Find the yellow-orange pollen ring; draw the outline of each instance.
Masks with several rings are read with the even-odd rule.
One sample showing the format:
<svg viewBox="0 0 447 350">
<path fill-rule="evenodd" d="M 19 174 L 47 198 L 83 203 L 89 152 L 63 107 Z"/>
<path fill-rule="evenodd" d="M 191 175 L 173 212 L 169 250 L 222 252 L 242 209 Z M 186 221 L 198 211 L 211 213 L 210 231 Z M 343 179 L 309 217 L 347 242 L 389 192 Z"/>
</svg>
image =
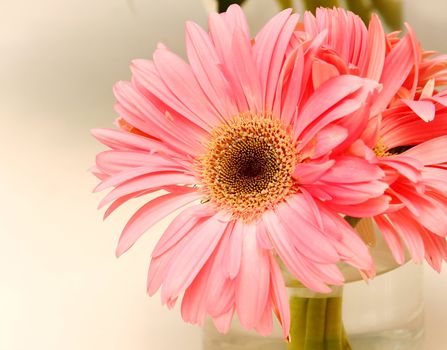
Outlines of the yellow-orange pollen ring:
<svg viewBox="0 0 447 350">
<path fill-rule="evenodd" d="M 220 125 L 213 130 L 206 146 L 207 152 L 197 159 L 196 168 L 201 184 L 200 188 L 204 192 L 205 196 L 217 209 L 229 211 L 234 217 L 249 222 L 256 219 L 265 211 L 273 207 L 298 190 L 292 176 L 298 158 L 296 149 L 288 132 L 278 120 L 269 115 L 260 115 L 249 113 L 243 113 Z"/>
<path fill-rule="evenodd" d="M 391 155 L 393 154 L 389 152 L 387 146 L 382 142 L 384 141 L 379 140 L 376 144 L 376 145 L 373 149 L 373 150 L 377 157 L 383 158 Z"/>
</svg>

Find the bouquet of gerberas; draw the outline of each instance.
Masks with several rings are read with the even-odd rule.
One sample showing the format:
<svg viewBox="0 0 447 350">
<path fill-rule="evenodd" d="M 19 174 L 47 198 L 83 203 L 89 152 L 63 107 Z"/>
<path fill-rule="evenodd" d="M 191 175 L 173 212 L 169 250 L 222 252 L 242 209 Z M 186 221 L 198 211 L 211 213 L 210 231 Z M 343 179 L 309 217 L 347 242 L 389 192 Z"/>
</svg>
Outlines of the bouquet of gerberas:
<svg viewBox="0 0 447 350">
<path fill-rule="evenodd" d="M 376 271 L 368 248 L 353 228 L 360 218 L 373 218 L 398 263 L 404 263 L 404 244 L 415 262 L 426 260 L 438 271 L 447 255 L 447 95 L 438 88 L 447 83 L 446 58 L 421 50 L 411 28 L 402 36 L 397 33 L 385 34 L 378 16 L 373 15 L 368 29 L 357 15 L 338 9 L 319 9 L 315 16 L 306 12 L 303 18 L 287 9 L 275 16 L 252 38 L 241 8 L 233 4 L 226 13 L 209 15 L 209 32 L 190 22 L 186 24 L 186 46 L 189 64 L 160 43 L 151 60 L 138 59 L 131 63 L 132 81 L 117 83 L 114 89 L 118 116 L 115 129 L 93 129 L 94 136 L 111 149 L 98 154 L 93 172 L 101 181 L 95 191 L 111 189 L 99 206 L 109 205 L 105 217 L 130 199 L 149 194 L 159 193 L 139 209 L 125 225 L 115 254 L 122 255 L 151 227 L 169 214 L 181 209 L 161 237 L 152 254 L 147 289 L 150 296 L 160 289 L 162 302 L 171 308 L 182 295 L 181 312 L 185 321 L 201 325 L 208 315 L 221 332 L 226 332 L 235 313 L 243 327 L 267 334 L 271 333 L 273 312 L 282 326 L 284 338 L 291 341 L 290 349 L 321 349 L 301 339 L 299 328 L 290 336 L 291 313 L 282 267 L 304 286 L 319 293 L 327 293 L 345 281 L 337 263 L 343 262 L 357 268 L 365 279 L 372 278 Z M 340 326 L 332 334 L 333 349 L 350 348 Z"/>
</svg>

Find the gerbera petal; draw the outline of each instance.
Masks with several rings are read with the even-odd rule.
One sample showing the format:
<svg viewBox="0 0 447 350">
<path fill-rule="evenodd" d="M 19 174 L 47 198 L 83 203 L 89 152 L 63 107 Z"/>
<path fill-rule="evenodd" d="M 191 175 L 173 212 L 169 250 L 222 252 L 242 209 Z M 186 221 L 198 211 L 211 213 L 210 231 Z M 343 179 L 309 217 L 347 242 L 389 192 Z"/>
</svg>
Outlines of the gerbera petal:
<svg viewBox="0 0 447 350">
<path fill-rule="evenodd" d="M 405 99 L 401 99 L 401 101 L 407 105 L 413 112 L 417 114 L 420 118 L 426 122 L 432 121 L 435 117 L 436 109 L 434 104 L 430 101 L 425 100 L 421 101 L 417 101 Z"/>
<path fill-rule="evenodd" d="M 383 216 L 377 216 L 373 218 L 378 227 L 380 232 L 387 243 L 393 256 L 398 264 L 403 264 L 405 261 L 405 256 L 400 237 L 399 236 L 389 221 Z"/>
<path fill-rule="evenodd" d="M 298 196 L 294 196 L 286 202 L 289 205 L 280 205 L 277 210 L 277 214 L 281 220 L 282 226 L 286 229 L 290 242 L 294 244 L 296 249 L 304 256 L 313 261 L 319 263 L 335 263 L 339 261 L 339 257 L 335 249 L 330 244 L 318 227 L 317 227 L 311 223 L 315 219 L 304 217 L 306 210 L 301 207 L 302 201 L 298 201 Z M 295 225 L 295 221 L 300 222 L 299 226 Z"/>
<path fill-rule="evenodd" d="M 224 271 L 227 278 L 234 279 L 238 275 L 242 259 L 242 255 L 243 245 L 244 236 L 249 232 L 252 227 L 251 225 L 247 225 L 237 219 L 229 234 L 229 239 L 225 251 L 225 260 Z M 245 231 L 248 230 L 248 232 Z"/>
<path fill-rule="evenodd" d="M 169 160 L 165 158 L 158 158 L 152 157 L 153 161 L 151 165 L 142 166 L 133 168 L 128 170 L 121 171 L 120 173 L 113 175 L 109 177 L 100 183 L 94 190 L 94 192 L 98 192 L 110 187 L 115 187 L 140 176 L 167 171 L 165 172 L 174 172 L 185 173 L 185 170 L 177 164 L 173 162 L 169 162 Z M 157 165 L 157 159 L 160 162 Z"/>
<path fill-rule="evenodd" d="M 214 216 L 209 218 L 199 227 L 188 235 L 189 244 L 179 251 L 176 256 L 172 259 L 170 268 L 166 275 L 165 282 L 162 287 L 162 300 L 166 300 L 174 298 L 180 295 L 191 283 L 208 260 L 220 240 L 227 225 L 227 222 L 222 222 L 218 213 Z"/>
<path fill-rule="evenodd" d="M 315 148 L 311 158 L 316 159 L 323 156 L 331 153 L 331 151 L 341 144 L 348 136 L 348 131 L 346 128 L 336 125 L 331 124 L 316 134 L 315 139 Z"/>
<path fill-rule="evenodd" d="M 369 78 L 378 81 L 380 80 L 384 66 L 386 49 L 386 42 L 385 40 L 386 36 L 380 20 L 376 14 L 372 14 L 368 30 L 368 38 L 367 51 L 360 60 L 362 60 L 359 66 L 361 76 Z"/>
<path fill-rule="evenodd" d="M 381 112 L 390 102 L 406 79 L 414 64 L 413 48 L 411 36 L 407 35 L 395 46 L 385 60 L 384 67 L 380 81 L 383 86 L 383 88 L 373 105 L 371 115 L 375 115 Z"/>
<path fill-rule="evenodd" d="M 366 182 L 380 179 L 384 177 L 384 172 L 376 164 L 372 164 L 361 158 L 348 156 L 342 156 L 337 158 L 332 167 L 322 175 L 321 180 L 324 181 L 336 183 L 347 183 Z"/>
<path fill-rule="evenodd" d="M 171 109 L 196 126 L 201 128 L 206 131 L 210 131 L 211 127 L 208 123 L 211 123 L 216 120 L 214 118 L 207 123 L 197 115 L 197 111 L 192 111 L 180 101 L 176 95 L 171 91 L 162 78 L 154 62 L 143 60 L 134 60 L 132 62 L 131 69 L 135 82 L 146 90 L 160 101 L 167 107 L 165 110 Z M 175 73 L 166 69 L 166 71 L 164 70 L 165 66 L 161 63 L 160 68 L 163 73 L 164 71 L 164 78 L 168 81 L 174 78 Z M 166 55 L 160 52 L 169 52 L 169 50 L 158 48 L 159 53 L 156 56 L 154 53 L 154 58 L 157 57 L 157 62 Z M 183 87 L 182 83 L 178 83 L 177 89 L 182 89 Z M 184 69 L 189 70 L 185 67 L 186 63 L 182 61 Z"/>
<path fill-rule="evenodd" d="M 303 88 L 306 81 L 304 78 L 304 54 L 301 44 L 287 57 L 279 77 L 279 87 L 276 91 L 276 94 L 274 102 L 273 111 L 275 115 L 279 115 L 285 126 L 286 125 L 291 125 L 293 118 L 296 113 L 302 96 Z"/>
<path fill-rule="evenodd" d="M 186 27 L 186 47 L 189 61 L 196 77 L 204 92 L 220 113 L 223 118 L 228 118 L 237 114 L 236 104 L 230 86 L 223 73 L 220 67 L 221 64 L 210 38 L 206 32 L 199 26 L 192 22 L 187 22 Z"/>
<path fill-rule="evenodd" d="M 283 278 L 282 273 L 272 253 L 269 255 L 270 263 L 270 278 L 271 294 L 273 303 L 275 307 L 275 311 L 280 322 L 282 326 L 282 333 L 284 339 L 288 339 L 289 335 L 290 327 L 290 314 L 289 301 L 284 279 Z"/>
<path fill-rule="evenodd" d="M 157 49 L 154 54 L 154 63 L 159 73 L 161 78 L 172 93 L 177 99 L 177 104 L 181 104 L 185 106 L 178 111 L 193 122 L 207 130 L 219 124 L 222 120 L 217 112 L 204 94 L 195 77 L 189 65 L 179 57 L 167 49 Z M 181 103 L 178 99 L 178 96 L 181 96 Z"/>
<path fill-rule="evenodd" d="M 231 326 L 232 322 L 231 323 L 233 316 L 234 312 L 234 308 L 232 308 L 227 312 L 225 313 L 220 316 L 216 317 L 213 318 L 213 322 L 217 330 L 222 333 L 225 334 L 228 332 Z"/>
<path fill-rule="evenodd" d="M 181 184 L 186 185 L 194 185 L 197 181 L 193 176 L 181 173 L 169 172 L 161 172 L 158 173 L 141 176 L 128 181 L 118 186 L 106 195 L 101 201 L 98 208 L 101 208 L 107 204 L 123 196 L 136 192 L 144 190 L 150 190 L 155 188 L 159 188 L 164 186 Z"/>
<path fill-rule="evenodd" d="M 174 211 L 200 198 L 201 194 L 195 192 L 180 195 L 176 193 L 171 193 L 157 197 L 144 205 L 133 215 L 124 228 L 119 240 L 116 252 L 117 256 L 121 255 L 131 247 L 138 239 L 141 235 L 162 219 Z"/>
<path fill-rule="evenodd" d="M 184 321 L 192 324 L 203 325 L 206 315 L 206 294 L 209 287 L 209 278 L 211 271 L 213 260 L 212 256 L 203 267 L 191 284 L 186 290 L 183 297 L 181 307 L 181 314 Z"/>
<path fill-rule="evenodd" d="M 297 164 L 294 171 L 292 175 L 297 182 L 301 184 L 311 184 L 317 181 L 335 164 L 335 160 L 330 160 L 320 163 L 301 163 Z"/>
<path fill-rule="evenodd" d="M 274 213 L 270 211 L 263 214 L 263 219 L 267 228 L 273 245 L 284 263 L 291 273 L 294 274 L 297 279 L 310 289 L 324 293 L 330 292 L 331 289 L 326 285 L 326 283 L 309 271 L 307 267 L 303 263 L 303 257 L 296 250 L 288 235 L 283 235 L 284 227 Z"/>
<path fill-rule="evenodd" d="M 184 210 L 177 216 L 173 220 L 169 225 L 157 243 L 152 253 L 152 257 L 155 258 L 163 254 L 179 242 L 183 237 L 189 233 L 191 229 L 197 225 L 201 219 L 214 215 L 214 211 L 206 206 L 202 205 L 196 205 Z"/>
<path fill-rule="evenodd" d="M 365 86 L 365 80 L 356 76 L 346 75 L 342 75 L 329 80 L 322 85 L 312 95 L 303 107 L 303 108 L 299 115 L 295 129 L 295 134 L 299 135 L 304 129 L 317 119 L 325 112 L 345 98 Z"/>
<path fill-rule="evenodd" d="M 323 83 L 335 77 L 340 75 L 339 71 L 335 66 L 324 61 L 319 59 L 315 59 L 312 66 L 312 80 L 314 89 L 318 89 Z"/>
<path fill-rule="evenodd" d="M 346 262 L 359 269 L 366 271 L 372 271 L 374 267 L 372 258 L 367 247 L 359 236 L 349 224 L 339 215 L 332 211 L 326 206 L 321 203 L 318 204 L 323 223 L 324 228 L 322 231 L 330 241 L 340 256 L 341 260 Z"/>
<path fill-rule="evenodd" d="M 163 141 L 164 144 L 175 150 L 175 154 L 183 154 L 187 152 L 195 154 L 202 149 L 200 142 L 205 135 L 205 131 L 187 119 L 176 115 L 174 111 L 151 95 L 140 90 L 138 82 L 144 81 L 145 77 L 139 70 L 139 67 L 146 67 L 147 61 L 137 60 L 133 64 L 134 78 L 134 83 L 129 83 L 121 82 L 116 84 L 114 88 L 114 92 L 117 102 L 115 109 L 125 121 L 152 136 Z M 148 69 L 153 70 L 153 65 L 151 62 Z M 187 134 L 184 130 L 188 130 Z M 170 153 L 174 153 L 171 149 Z"/>
<path fill-rule="evenodd" d="M 248 329 L 255 328 L 261 318 L 266 305 L 269 292 L 269 282 L 270 278 L 269 265 L 269 256 L 268 252 L 259 248 L 257 244 L 256 233 L 256 224 L 245 224 L 243 240 L 241 267 L 236 282 L 236 310 L 240 321 L 243 326 Z"/>
<path fill-rule="evenodd" d="M 286 51 L 291 37 L 298 22 L 299 15 L 295 14 L 291 15 L 291 9 L 287 9 L 274 16 L 261 30 L 256 36 L 254 41 L 253 50 L 261 85 L 264 107 L 267 111 L 272 109 L 275 96 L 277 89 L 277 85 Z"/>
<path fill-rule="evenodd" d="M 261 317 L 257 324 L 255 328 L 257 332 L 261 335 L 265 336 L 270 335 L 273 329 L 272 312 L 272 307 L 271 303 L 269 299 L 267 299 L 267 302 Z"/>
<path fill-rule="evenodd" d="M 401 211 L 387 214 L 393 225 L 396 229 L 400 236 L 405 242 L 412 257 L 415 262 L 422 262 L 425 255 L 425 251 L 423 241 L 419 232 L 418 225 L 412 220 L 410 215 L 402 210 Z"/>
<path fill-rule="evenodd" d="M 246 31 L 239 25 L 228 26 L 220 15 L 216 14 L 211 14 L 209 18 L 209 24 L 210 34 L 217 52 L 223 63 L 222 67 L 226 76 L 235 95 L 239 110 L 244 112 L 249 110 L 254 111 L 262 111 L 261 105 L 262 103 L 260 82 L 256 70 L 250 39 L 247 35 Z"/>
<path fill-rule="evenodd" d="M 424 165 L 430 165 L 439 164 L 447 162 L 447 136 L 440 136 L 442 137 L 435 138 L 415 146 L 406 151 L 402 153 L 402 155 L 414 158 L 420 161 Z"/>
<path fill-rule="evenodd" d="M 95 138 L 105 145 L 113 149 L 121 150 L 134 151 L 146 151 L 150 152 L 155 150 L 169 153 L 169 149 L 159 141 L 131 133 L 126 132 L 116 129 L 110 129 L 103 128 L 99 129 L 92 129 L 91 132 Z"/>
<path fill-rule="evenodd" d="M 346 214 L 346 215 L 358 218 L 369 217 L 373 216 L 378 215 L 387 211 L 390 207 L 390 203 L 391 197 L 384 195 L 376 198 L 371 198 L 359 203 L 355 204 L 341 204 L 328 202 L 328 206 L 329 206 L 334 210 Z"/>
</svg>

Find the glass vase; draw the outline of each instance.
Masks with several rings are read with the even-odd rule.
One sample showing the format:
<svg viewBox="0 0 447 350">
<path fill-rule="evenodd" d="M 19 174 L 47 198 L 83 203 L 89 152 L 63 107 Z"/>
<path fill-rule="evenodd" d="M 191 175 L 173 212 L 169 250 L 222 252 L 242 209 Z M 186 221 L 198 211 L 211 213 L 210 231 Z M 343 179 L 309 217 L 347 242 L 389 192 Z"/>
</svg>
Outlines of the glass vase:
<svg viewBox="0 0 447 350">
<path fill-rule="evenodd" d="M 334 287 L 331 294 L 321 294 L 313 292 L 303 287 L 284 270 L 284 274 L 289 293 L 291 312 L 291 340 L 289 344 L 281 338 L 281 326 L 276 322 L 273 333 L 269 336 L 263 337 L 254 332 L 243 329 L 235 318 L 229 332 L 225 335 L 218 332 L 211 321 L 207 321 L 203 328 L 203 350 L 376 350 L 423 350 L 423 319 L 422 266 L 410 261 L 401 266 L 397 266 L 388 249 L 377 230 L 371 223 L 360 223 L 358 231 L 369 246 L 376 265 L 377 275 L 372 281 L 364 282 L 358 272 L 344 264 L 339 265 L 346 278 L 346 284 L 342 287 Z M 369 224 L 370 228 L 365 229 Z"/>
</svg>

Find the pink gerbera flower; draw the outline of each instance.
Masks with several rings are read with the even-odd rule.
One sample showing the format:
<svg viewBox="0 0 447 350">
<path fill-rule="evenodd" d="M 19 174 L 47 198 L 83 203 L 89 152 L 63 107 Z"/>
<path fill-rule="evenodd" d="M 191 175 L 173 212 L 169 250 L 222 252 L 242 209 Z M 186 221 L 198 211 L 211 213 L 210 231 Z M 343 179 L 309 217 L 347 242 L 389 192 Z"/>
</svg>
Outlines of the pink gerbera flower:
<svg viewBox="0 0 447 350">
<path fill-rule="evenodd" d="M 344 279 L 336 264 L 342 260 L 372 276 L 374 270 L 367 247 L 339 214 L 344 209 L 373 216 L 387 209 L 389 197 L 382 196 L 387 186 L 382 180 L 385 174 L 378 166 L 361 157 L 344 153 L 361 134 L 369 118 L 369 103 L 379 86 L 375 81 L 351 75 L 326 76 L 312 82 L 313 59 L 320 51 L 325 33 L 292 47 L 291 43 L 299 16 L 286 10 L 274 17 L 252 41 L 243 12 L 238 6 L 231 6 L 225 14 L 210 14 L 209 34 L 192 22 L 186 25 L 186 42 L 189 64 L 161 45 L 155 51 L 153 61 L 137 60 L 132 63 L 132 82 L 118 82 L 114 90 L 117 99 L 118 129 L 93 129 L 94 136 L 111 149 L 97 155 L 94 173 L 102 180 L 96 191 L 113 188 L 101 202 L 101 207 L 110 204 L 105 216 L 130 199 L 155 192 L 160 195 L 139 209 L 123 229 L 117 249 L 117 255 L 123 254 L 153 225 L 174 211 L 182 210 L 166 230 L 154 250 L 148 276 L 148 291 L 151 296 L 161 288 L 161 301 L 171 307 L 182 294 L 182 316 L 188 322 L 201 324 L 208 314 L 221 331 L 226 331 L 235 312 L 244 327 L 266 334 L 272 329 L 272 311 L 276 312 L 287 338 L 290 320 L 287 294 L 277 259 L 277 255 L 290 272 L 307 287 L 320 292 L 330 292 L 328 285 L 341 285 Z"/>
<path fill-rule="evenodd" d="M 341 9 L 318 9 L 316 16 L 306 12 L 303 26 L 295 34 L 295 42 L 308 38 L 316 37 L 325 30 L 329 33 L 318 56 L 317 67 L 313 72 L 314 76 L 330 74 L 334 76 L 348 73 L 371 78 L 383 84 L 382 91 L 373 102 L 371 117 L 361 139 L 351 146 L 351 152 L 379 165 L 387 175 L 385 180 L 390 187 L 385 192 L 392 200 L 387 211 L 373 217 L 399 264 L 404 262 L 403 240 L 414 260 L 420 262 L 424 257 L 439 272 L 443 260 L 447 259 L 447 231 L 446 162 L 445 153 L 447 129 L 447 97 L 444 91 L 439 93 L 435 89 L 446 84 L 446 56 L 434 56 L 434 52 L 422 51 L 412 30 L 408 25 L 408 34 L 400 38 L 397 33 L 385 34 L 377 16 L 373 15 L 368 29 L 359 17 Z"/>
</svg>

